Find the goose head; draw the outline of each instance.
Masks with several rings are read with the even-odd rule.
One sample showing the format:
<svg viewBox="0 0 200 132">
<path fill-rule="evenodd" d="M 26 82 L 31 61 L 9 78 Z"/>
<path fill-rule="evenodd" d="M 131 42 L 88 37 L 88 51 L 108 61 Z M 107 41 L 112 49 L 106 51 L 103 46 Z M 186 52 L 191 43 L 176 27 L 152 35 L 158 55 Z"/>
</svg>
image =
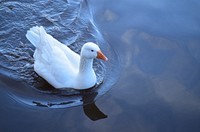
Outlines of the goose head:
<svg viewBox="0 0 200 132">
<path fill-rule="evenodd" d="M 108 60 L 106 56 L 102 53 L 98 45 L 92 42 L 87 42 L 89 43 L 85 43 L 82 48 L 81 51 L 81 56 L 88 59 L 92 59 L 96 58 L 101 59 L 107 61 Z"/>
</svg>

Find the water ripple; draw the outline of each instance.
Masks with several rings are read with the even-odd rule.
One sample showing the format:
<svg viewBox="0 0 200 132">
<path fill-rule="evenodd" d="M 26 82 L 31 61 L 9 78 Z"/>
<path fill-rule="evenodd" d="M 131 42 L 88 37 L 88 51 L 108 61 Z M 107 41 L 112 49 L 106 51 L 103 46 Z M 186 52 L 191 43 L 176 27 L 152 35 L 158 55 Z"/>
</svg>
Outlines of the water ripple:
<svg viewBox="0 0 200 132">
<path fill-rule="evenodd" d="M 0 61 L 1 59 L 0 68 L 1 78 L 6 84 L 11 97 L 26 104 L 37 106 L 49 107 L 53 108 L 68 107 L 82 104 L 82 103 L 86 104 L 91 102 L 102 95 L 107 92 L 116 81 L 119 73 L 118 57 L 109 45 L 103 38 L 94 23 L 92 15 L 87 1 L 68 1 L 64 0 L 54 1 L 48 1 L 32 2 L 24 0 L 23 2 L 6 2 L 2 1 L 0 4 L 0 9 L 1 13 L 0 18 Z M 67 45 L 76 52 L 79 53 L 82 46 L 85 42 L 92 41 L 99 44 L 100 48 L 105 52 L 109 59 L 109 62 L 104 64 L 103 62 L 95 60 L 94 63 L 94 69 L 97 75 L 98 81 L 97 86 L 89 90 L 83 91 L 71 89 L 65 90 L 56 90 L 34 72 L 33 67 L 33 58 L 34 48 L 25 37 L 26 31 L 31 27 L 36 25 L 41 26 L 44 26 L 48 33 L 63 43 Z M 116 70 L 112 68 L 116 66 Z"/>
</svg>

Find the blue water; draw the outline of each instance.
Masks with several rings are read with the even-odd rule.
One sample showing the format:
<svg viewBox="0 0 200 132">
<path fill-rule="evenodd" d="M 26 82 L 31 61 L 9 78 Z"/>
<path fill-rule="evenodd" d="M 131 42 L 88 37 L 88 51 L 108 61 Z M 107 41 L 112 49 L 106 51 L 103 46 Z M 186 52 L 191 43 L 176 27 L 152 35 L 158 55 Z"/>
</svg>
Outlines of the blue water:
<svg viewBox="0 0 200 132">
<path fill-rule="evenodd" d="M 77 1 L 69 1 L 69 3 L 65 0 L 32 2 L 25 0 L 20 0 L 20 2 L 8 2 L 4 1 L 0 2 L 0 63 L 1 67 L 0 86 L 0 114 L 1 120 L 0 131 L 7 131 L 85 131 L 100 132 L 104 131 L 143 132 L 200 132 L 200 67 L 200 18 L 199 14 L 200 6 L 200 2 L 193 0 L 189 1 L 181 0 L 172 1 L 144 0 L 131 0 L 118 1 L 110 0 L 94 1 L 90 0 L 81 2 Z M 69 92 L 52 92 L 44 81 L 35 74 L 32 68 L 33 61 L 31 58 L 34 49 L 25 38 L 26 30 L 36 24 L 42 25 L 48 29 L 46 30 L 56 38 L 66 44 L 72 44 L 72 48 L 79 53 L 80 45 L 87 41 L 96 41 L 107 54 L 110 62 L 101 64 L 103 63 L 95 62 L 100 65 L 99 76 L 99 80 L 104 79 L 104 82 L 97 89 L 80 93 L 75 92 L 75 96 L 69 95 Z M 45 90 L 37 89 L 41 84 L 47 88 Z M 82 106 L 81 104 L 86 102 L 87 105 Z M 106 72 L 100 72 L 106 68 Z M 95 99 L 95 103 L 87 104 L 94 101 Z M 76 107 L 69 107 L 71 106 L 80 105 Z"/>
</svg>

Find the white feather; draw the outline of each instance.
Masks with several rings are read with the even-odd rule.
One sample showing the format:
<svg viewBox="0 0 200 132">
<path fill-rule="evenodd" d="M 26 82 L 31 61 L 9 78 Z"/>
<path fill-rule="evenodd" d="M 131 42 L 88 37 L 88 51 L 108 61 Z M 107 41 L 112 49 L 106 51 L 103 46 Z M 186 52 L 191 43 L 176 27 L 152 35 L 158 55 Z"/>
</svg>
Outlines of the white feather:
<svg viewBox="0 0 200 132">
<path fill-rule="evenodd" d="M 81 56 L 74 52 L 69 48 L 65 45 L 61 43 L 50 35 L 46 33 L 46 32 L 42 26 L 38 27 L 39 26 L 34 26 L 36 27 L 32 27 L 29 31 L 28 30 L 26 36 L 29 41 L 36 47 L 34 54 L 34 70 L 42 77 L 46 80 L 52 85 L 56 88 L 71 88 L 84 89 L 89 88 L 95 85 L 96 81 L 96 76 L 92 67 L 93 61 L 93 60 L 97 55 L 97 51 L 100 51 L 99 47 L 95 44 L 91 42 L 84 45 L 81 52 Z M 95 51 L 93 54 L 91 51 L 91 49 Z"/>
</svg>

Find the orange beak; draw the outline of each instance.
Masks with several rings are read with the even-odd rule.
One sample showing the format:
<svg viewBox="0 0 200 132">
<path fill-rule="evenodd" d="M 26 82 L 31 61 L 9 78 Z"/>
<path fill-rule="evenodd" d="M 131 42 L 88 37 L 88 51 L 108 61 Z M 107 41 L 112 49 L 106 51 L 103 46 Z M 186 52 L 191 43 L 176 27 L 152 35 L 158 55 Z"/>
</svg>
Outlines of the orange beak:
<svg viewBox="0 0 200 132">
<path fill-rule="evenodd" d="M 108 59 L 100 50 L 98 51 L 97 52 L 97 57 L 95 58 L 103 59 L 101 60 L 108 61 Z"/>
</svg>

